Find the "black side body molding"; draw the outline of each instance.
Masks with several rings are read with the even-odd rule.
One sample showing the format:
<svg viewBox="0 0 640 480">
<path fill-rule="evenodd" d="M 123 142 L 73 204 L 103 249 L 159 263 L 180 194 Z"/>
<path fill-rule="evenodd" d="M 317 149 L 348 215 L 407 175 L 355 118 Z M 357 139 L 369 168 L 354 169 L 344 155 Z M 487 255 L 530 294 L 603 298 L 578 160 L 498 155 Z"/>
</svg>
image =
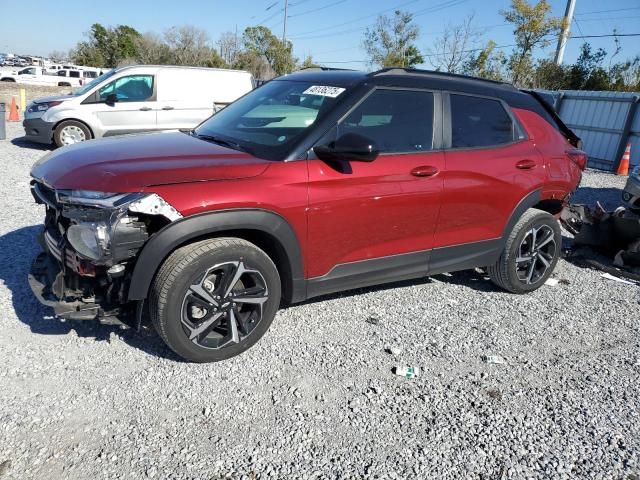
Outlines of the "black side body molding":
<svg viewBox="0 0 640 480">
<path fill-rule="evenodd" d="M 158 269 L 168 255 L 178 247 L 193 240 L 223 231 L 246 230 L 266 233 L 279 242 L 288 260 L 292 283 L 292 288 L 285 300 L 291 302 L 301 301 L 306 297 L 303 262 L 299 241 L 293 229 L 284 218 L 273 212 L 257 209 L 234 209 L 198 214 L 181 219 L 168 225 L 154 235 L 143 248 L 135 265 L 130 284 L 127 300 L 134 301 L 144 300 L 147 296 L 149 288 Z"/>
<path fill-rule="evenodd" d="M 307 296 L 310 298 L 331 293 L 404 280 L 422 277 L 426 275 L 430 251 L 420 251 L 336 265 L 331 271 L 320 277 L 311 278 L 307 282 Z"/>
<path fill-rule="evenodd" d="M 324 275 L 307 280 L 307 297 L 311 298 L 327 294 L 375 285 L 418 278 L 448 272 L 464 270 L 491 265 L 497 261 L 513 228 L 525 211 L 539 203 L 541 196 L 540 189 L 530 193 L 521 200 L 514 209 L 500 237 L 493 239 L 402 254 L 336 265 L 331 271 Z"/>
</svg>

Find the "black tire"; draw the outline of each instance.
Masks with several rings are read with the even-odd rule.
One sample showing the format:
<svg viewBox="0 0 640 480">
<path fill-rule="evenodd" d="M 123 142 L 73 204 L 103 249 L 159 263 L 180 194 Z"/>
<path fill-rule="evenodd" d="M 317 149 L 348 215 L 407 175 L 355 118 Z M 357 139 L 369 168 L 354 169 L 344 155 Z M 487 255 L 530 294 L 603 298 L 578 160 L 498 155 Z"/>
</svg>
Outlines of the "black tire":
<svg viewBox="0 0 640 480">
<path fill-rule="evenodd" d="M 281 286 L 278 270 L 268 255 L 252 243 L 238 238 L 217 238 L 197 242 L 177 249 L 165 261 L 154 279 L 149 298 L 149 311 L 154 326 L 161 337 L 174 352 L 188 361 L 201 363 L 221 361 L 240 354 L 255 344 L 266 332 L 271 324 L 280 304 Z M 225 269 L 232 264 L 242 265 L 246 274 L 256 275 L 250 278 L 240 277 L 229 297 L 222 295 L 217 304 L 201 302 L 207 297 L 194 294 L 193 286 L 206 287 L 210 285 L 212 289 L 204 291 L 212 300 L 215 295 L 225 290 Z M 242 283 L 256 280 L 254 290 L 264 287 L 264 292 L 259 295 L 261 299 L 268 298 L 261 306 L 260 317 L 255 305 L 242 303 L 243 294 L 234 294 Z M 214 323 L 219 325 L 210 331 L 204 330 L 204 338 L 200 335 L 189 338 L 207 322 L 189 318 L 189 312 L 194 313 L 194 308 L 211 315 L 214 310 L 219 317 Z M 252 287 L 241 285 L 240 290 L 248 292 Z M 235 278 L 235 274 L 228 273 L 229 283 Z M 231 324 L 232 318 L 235 325 L 235 337 Z M 222 265 L 220 272 L 210 273 Z M 241 315 L 245 315 L 245 320 L 241 323 Z M 212 321 L 213 317 L 209 316 L 206 321 Z M 220 279 L 220 285 L 213 284 Z M 226 307 L 226 313 L 219 313 Z M 214 279 L 207 284 L 208 278 Z"/>
<path fill-rule="evenodd" d="M 536 209 L 528 209 L 515 225 L 506 242 L 504 249 L 496 263 L 488 267 L 489 276 L 496 285 L 510 292 L 521 294 L 530 292 L 540 287 L 548 279 L 556 265 L 560 254 L 562 236 L 560 227 L 556 219 L 549 213 Z M 546 243 L 539 248 L 536 247 L 536 241 L 530 241 L 537 236 L 540 244 L 547 239 Z M 530 256 L 531 260 L 527 260 Z"/>
<path fill-rule="evenodd" d="M 67 144 L 63 141 L 62 137 L 64 129 L 68 127 L 73 127 L 79 129 L 83 132 L 85 139 L 79 141 L 84 141 L 93 138 L 92 134 L 89 128 L 84 123 L 74 120 L 66 120 L 57 125 L 54 131 L 54 142 L 57 147 L 61 147 Z"/>
</svg>

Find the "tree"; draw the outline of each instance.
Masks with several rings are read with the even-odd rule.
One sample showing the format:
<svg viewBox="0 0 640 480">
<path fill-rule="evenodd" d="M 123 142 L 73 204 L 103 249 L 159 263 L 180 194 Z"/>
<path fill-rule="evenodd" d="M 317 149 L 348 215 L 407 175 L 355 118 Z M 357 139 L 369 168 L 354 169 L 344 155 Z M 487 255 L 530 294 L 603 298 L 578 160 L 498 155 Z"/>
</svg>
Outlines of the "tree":
<svg viewBox="0 0 640 480">
<path fill-rule="evenodd" d="M 119 25 L 115 27 L 105 27 L 98 23 L 94 23 L 91 27 L 90 31 L 86 34 L 87 40 L 79 42 L 75 48 L 71 51 L 72 60 L 81 65 L 86 65 L 111 68 L 116 67 L 122 59 L 135 58 L 137 53 L 137 39 L 141 36 L 135 29 L 126 25 Z"/>
<path fill-rule="evenodd" d="M 438 71 L 443 71 L 451 73 L 461 73 L 474 56 L 473 50 L 479 39 L 480 33 L 471 26 L 475 15 L 471 14 L 463 20 L 463 23 L 458 25 L 447 25 L 441 37 L 435 40 L 433 49 L 428 49 L 428 53 L 429 63 Z"/>
<path fill-rule="evenodd" d="M 567 84 L 565 88 L 579 90 L 607 90 L 609 87 L 608 75 L 602 66 L 607 54 L 605 50 L 601 48 L 596 51 L 593 50 L 590 44 L 585 42 L 581 45 L 579 57 L 574 64 L 568 67 L 567 72 Z"/>
<path fill-rule="evenodd" d="M 185 25 L 186 26 L 173 27 L 165 31 L 164 40 L 170 51 L 172 63 L 176 65 L 193 66 L 208 66 L 213 56 L 212 48 L 209 46 L 210 42 L 210 38 L 206 32 L 193 26 Z"/>
<path fill-rule="evenodd" d="M 550 41 L 549 37 L 558 33 L 562 25 L 562 19 L 557 17 L 550 17 L 551 5 L 545 0 L 540 0 L 535 4 L 530 4 L 525 0 L 512 0 L 511 8 L 500 12 L 507 22 L 513 24 L 516 46 L 509 61 L 509 67 L 514 84 L 524 84 L 531 80 L 533 68 L 532 54 L 537 47 L 546 47 Z"/>
<path fill-rule="evenodd" d="M 238 37 L 235 33 L 229 31 L 221 34 L 217 42 L 216 43 L 218 47 L 219 53 L 226 63 L 231 65 L 236 62 L 238 55 L 240 51 L 240 46 L 239 42 Z"/>
<path fill-rule="evenodd" d="M 496 51 L 496 43 L 491 40 L 487 44 L 477 55 L 472 57 L 463 67 L 463 73 L 474 76 L 500 81 L 504 80 L 505 76 L 504 70 L 507 60 L 502 51 Z"/>
<path fill-rule="evenodd" d="M 561 65 L 557 65 L 553 60 L 546 59 L 538 61 L 535 70 L 533 87 L 538 88 L 552 90 L 558 90 L 566 88 L 567 78 L 566 69 Z"/>
<path fill-rule="evenodd" d="M 318 64 L 313 60 L 313 59 L 311 54 L 309 54 L 300 66 L 300 69 L 311 68 L 317 68 L 322 66 Z"/>
<path fill-rule="evenodd" d="M 57 63 L 65 63 L 69 55 L 61 51 L 53 50 L 48 56 L 48 57 L 52 62 Z"/>
<path fill-rule="evenodd" d="M 137 61 L 142 64 L 153 65 L 160 65 L 172 63 L 172 53 L 170 48 L 159 35 L 151 32 L 147 32 L 137 39 Z"/>
<path fill-rule="evenodd" d="M 413 14 L 396 10 L 393 17 L 382 15 L 378 17 L 376 22 L 373 26 L 366 29 L 364 37 L 363 46 L 369 58 L 370 63 L 384 67 L 412 67 L 425 61 L 414 43 L 419 35 L 419 27 L 413 23 Z"/>
<path fill-rule="evenodd" d="M 265 60 L 269 68 L 273 72 L 262 72 L 260 73 L 273 76 L 289 73 L 294 70 L 297 60 L 293 55 L 293 46 L 291 42 L 286 40 L 283 42 L 272 33 L 271 30 L 263 26 L 258 26 L 254 27 L 248 27 L 243 34 L 243 41 L 244 51 L 238 63 L 243 64 L 251 64 L 254 68 L 261 63 L 259 59 Z M 267 78 L 262 75 L 257 78 Z M 256 72 L 251 71 L 256 75 Z"/>
</svg>

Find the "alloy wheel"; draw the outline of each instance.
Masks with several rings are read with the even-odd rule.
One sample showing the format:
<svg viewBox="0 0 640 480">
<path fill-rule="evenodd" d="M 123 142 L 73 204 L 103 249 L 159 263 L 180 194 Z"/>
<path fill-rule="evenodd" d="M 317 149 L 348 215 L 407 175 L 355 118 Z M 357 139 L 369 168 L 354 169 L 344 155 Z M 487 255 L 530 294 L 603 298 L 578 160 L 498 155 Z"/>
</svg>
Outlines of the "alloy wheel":
<svg viewBox="0 0 640 480">
<path fill-rule="evenodd" d="M 557 248 L 554 231 L 549 225 L 543 225 L 539 227 L 534 227 L 527 231 L 518 249 L 518 256 L 515 261 L 517 274 L 520 281 L 526 284 L 535 284 L 545 275 L 553 262 Z"/>
<path fill-rule="evenodd" d="M 231 344 L 237 344 L 243 341 L 261 322 L 263 315 L 263 305 L 269 300 L 269 294 L 264 277 L 258 270 L 248 268 L 242 260 L 218 264 L 207 270 L 197 283 L 191 285 L 184 296 L 181 312 L 181 320 L 184 332 L 191 341 L 201 347 L 211 349 L 220 349 Z"/>
</svg>

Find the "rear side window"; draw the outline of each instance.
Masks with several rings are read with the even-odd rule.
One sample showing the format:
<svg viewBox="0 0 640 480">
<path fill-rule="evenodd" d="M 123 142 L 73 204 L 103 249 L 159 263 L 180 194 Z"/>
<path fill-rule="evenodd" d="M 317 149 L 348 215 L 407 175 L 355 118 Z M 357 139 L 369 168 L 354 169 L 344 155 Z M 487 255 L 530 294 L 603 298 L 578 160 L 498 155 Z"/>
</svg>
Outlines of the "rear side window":
<svg viewBox="0 0 640 480">
<path fill-rule="evenodd" d="M 452 139 L 452 148 L 484 147 L 511 143 L 514 139 L 514 126 L 512 120 L 500 102 L 496 100 L 465 95 L 450 94 Z"/>
<path fill-rule="evenodd" d="M 381 153 L 402 153 L 422 151 L 427 151 L 433 149 L 433 131 L 434 97 L 431 92 L 395 90 L 380 90 L 374 92 L 349 114 L 339 127 L 338 136 L 348 133 L 356 133 L 373 140 Z"/>
</svg>

